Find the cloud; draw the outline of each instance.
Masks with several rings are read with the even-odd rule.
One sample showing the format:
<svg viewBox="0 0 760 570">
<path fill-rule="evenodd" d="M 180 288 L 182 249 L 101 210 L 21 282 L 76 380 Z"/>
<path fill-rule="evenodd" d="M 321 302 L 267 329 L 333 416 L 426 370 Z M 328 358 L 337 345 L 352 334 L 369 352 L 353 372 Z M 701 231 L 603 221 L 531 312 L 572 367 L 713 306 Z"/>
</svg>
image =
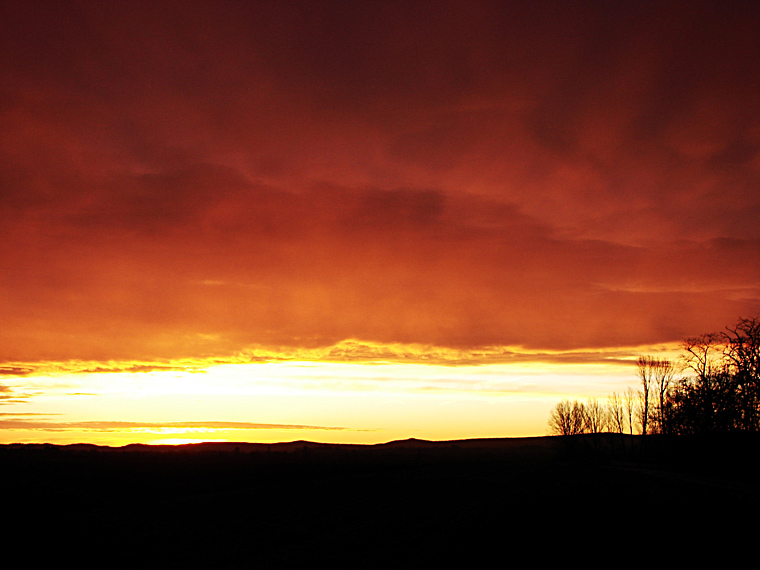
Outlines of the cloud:
<svg viewBox="0 0 760 570">
<path fill-rule="evenodd" d="M 173 371 L 192 372 L 200 372 L 199 366 L 151 364 L 152 363 L 117 364 L 113 364 L 107 367 L 103 366 L 98 366 L 90 368 L 80 369 L 76 369 L 77 373 L 87 374 L 110 373 L 136 373 L 159 372 Z"/>
<path fill-rule="evenodd" d="M 556 349 L 603 347 L 673 341 L 694 330 L 719 328 L 735 316 L 756 311 L 759 241 L 734 238 L 697 242 L 661 242 L 648 246 L 632 246 L 605 241 L 564 238 L 512 206 L 486 198 L 451 196 L 440 190 L 332 187 L 291 194 L 268 190 L 225 206 L 223 197 L 199 213 L 195 224 L 170 220 L 141 235 L 140 226 L 124 224 L 138 235 L 125 238 L 114 220 L 97 230 L 66 225 L 70 237 L 22 264 L 6 282 L 5 310 L 8 325 L 4 346 L 5 357 L 15 361 L 77 359 L 153 360 L 230 355 L 253 345 L 330 346 L 349 337 L 377 343 L 418 343 L 466 349 L 503 344 Z M 672 321 L 667 336 L 658 323 Z M 745 290 L 746 299 L 726 292 Z"/>
<path fill-rule="evenodd" d="M 9 367 L 4 367 L 0 368 L 0 376 L 25 376 L 33 373 L 34 369 L 29 367 L 21 367 L 11 366 Z"/>
<path fill-rule="evenodd" d="M 0 419 L 0 430 L 67 431 L 86 431 L 103 432 L 126 431 L 177 430 L 258 430 L 281 429 L 294 430 L 343 430 L 348 428 L 289 424 L 273 424 L 246 422 L 214 421 L 200 422 L 149 422 L 105 421 L 63 422 L 20 418 L 18 419 Z"/>
<path fill-rule="evenodd" d="M 240 357 L 251 362 L 314 361 L 326 362 L 426 364 L 448 366 L 468 366 L 533 363 L 554 364 L 616 364 L 627 366 L 633 362 L 639 353 L 633 350 L 617 350 L 545 352 L 503 347 L 484 347 L 480 349 L 467 349 L 461 350 L 425 345 L 385 345 L 369 343 L 353 340 L 346 340 L 330 347 L 278 352 L 261 348 L 244 352 Z M 648 347 L 651 353 L 657 347 Z"/>
<path fill-rule="evenodd" d="M 0 384 L 0 405 L 4 404 L 9 405 L 26 402 L 32 395 L 28 393 L 20 393 L 16 391 L 15 387 Z"/>
<path fill-rule="evenodd" d="M 226 358 L 260 346 L 326 350 L 350 338 L 370 345 L 415 344 L 464 351 L 517 345 L 538 352 L 603 349 L 678 341 L 759 312 L 760 116 L 758 9 L 747 4 L 663 3 L 506 4 L 499 2 L 365 4 L 169 2 L 157 6 L 86 3 L 78 7 L 4 5 L 0 17 L 0 72 L 4 131 L 0 141 L 0 236 L 6 246 L 0 260 L 0 362 L 71 360 L 157 362 L 187 358 Z"/>
</svg>

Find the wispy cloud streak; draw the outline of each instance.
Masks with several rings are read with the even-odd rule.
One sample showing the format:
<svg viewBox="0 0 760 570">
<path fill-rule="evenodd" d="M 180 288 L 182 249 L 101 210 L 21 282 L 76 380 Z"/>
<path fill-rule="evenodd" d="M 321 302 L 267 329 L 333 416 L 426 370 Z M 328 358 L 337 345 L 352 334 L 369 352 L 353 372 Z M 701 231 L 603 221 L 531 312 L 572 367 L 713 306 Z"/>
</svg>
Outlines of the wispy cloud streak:
<svg viewBox="0 0 760 570">
<path fill-rule="evenodd" d="M 44 431 L 123 432 L 154 431 L 167 430 L 171 431 L 184 430 L 190 431 L 229 430 L 344 430 L 348 428 L 339 427 L 287 424 L 276 424 L 245 422 L 219 421 L 163 422 L 105 421 L 92 421 L 64 422 L 47 420 L 19 418 L 15 419 L 6 419 L 0 416 L 0 430 L 21 430 Z M 2 414 L 6 417 L 12 415 L 24 416 L 26 414 Z"/>
</svg>

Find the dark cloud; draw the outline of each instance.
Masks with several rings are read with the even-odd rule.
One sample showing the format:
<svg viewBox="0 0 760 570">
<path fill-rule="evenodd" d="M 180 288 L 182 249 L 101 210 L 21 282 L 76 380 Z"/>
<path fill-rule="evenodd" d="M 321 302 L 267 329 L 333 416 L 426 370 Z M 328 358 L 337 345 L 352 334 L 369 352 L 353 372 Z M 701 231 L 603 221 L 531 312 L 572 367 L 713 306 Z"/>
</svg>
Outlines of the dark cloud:
<svg viewBox="0 0 760 570">
<path fill-rule="evenodd" d="M 68 3 L 3 3 L 0 12 L 0 238 L 6 246 L 0 259 L 0 358 L 7 362 L 72 359 L 160 361 L 185 357 L 225 357 L 253 347 L 330 347 L 348 338 L 373 343 L 414 343 L 461 349 L 517 344 L 538 350 L 610 347 L 665 342 L 713 330 L 760 309 L 760 233 L 760 84 L 758 9 L 750 4 L 601 2 L 567 3 L 440 2 Z"/>
</svg>

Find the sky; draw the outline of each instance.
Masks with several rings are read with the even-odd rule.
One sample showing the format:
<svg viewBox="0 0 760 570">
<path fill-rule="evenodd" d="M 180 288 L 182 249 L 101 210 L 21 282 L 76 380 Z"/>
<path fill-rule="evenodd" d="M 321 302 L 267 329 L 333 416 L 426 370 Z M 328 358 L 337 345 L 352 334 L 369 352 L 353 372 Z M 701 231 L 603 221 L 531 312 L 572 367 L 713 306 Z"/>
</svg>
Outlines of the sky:
<svg viewBox="0 0 760 570">
<path fill-rule="evenodd" d="M 246 1 L 0 2 L 0 442 L 90 442 L 111 444 L 202 440 L 379 442 L 408 437 L 431 439 L 544 435 L 549 408 L 561 397 L 601 397 L 635 383 L 634 361 L 640 354 L 675 355 L 682 339 L 714 331 L 760 313 L 760 8 L 755 2 Z"/>
</svg>

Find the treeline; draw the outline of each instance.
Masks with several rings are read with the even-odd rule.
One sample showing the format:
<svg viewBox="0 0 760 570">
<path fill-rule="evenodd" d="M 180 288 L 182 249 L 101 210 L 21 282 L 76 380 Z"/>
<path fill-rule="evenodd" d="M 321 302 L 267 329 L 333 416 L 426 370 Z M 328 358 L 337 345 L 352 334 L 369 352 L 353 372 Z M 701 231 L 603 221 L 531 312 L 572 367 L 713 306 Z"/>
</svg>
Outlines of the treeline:
<svg viewBox="0 0 760 570">
<path fill-rule="evenodd" d="M 678 362 L 646 356 L 639 358 L 637 364 L 638 388 L 626 388 L 622 394 L 614 393 L 604 402 L 593 397 L 585 402 L 562 400 L 553 408 L 548 423 L 549 433 L 559 435 L 575 435 L 585 433 L 657 434 L 690 435 L 735 432 L 760 432 L 760 318 L 741 318 L 734 327 L 727 327 L 725 332 L 707 334 L 685 340 L 682 346 L 682 355 Z"/>
</svg>

